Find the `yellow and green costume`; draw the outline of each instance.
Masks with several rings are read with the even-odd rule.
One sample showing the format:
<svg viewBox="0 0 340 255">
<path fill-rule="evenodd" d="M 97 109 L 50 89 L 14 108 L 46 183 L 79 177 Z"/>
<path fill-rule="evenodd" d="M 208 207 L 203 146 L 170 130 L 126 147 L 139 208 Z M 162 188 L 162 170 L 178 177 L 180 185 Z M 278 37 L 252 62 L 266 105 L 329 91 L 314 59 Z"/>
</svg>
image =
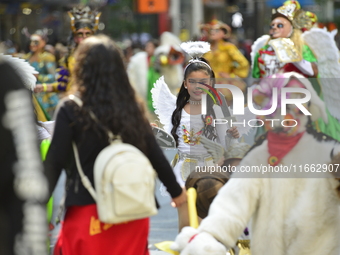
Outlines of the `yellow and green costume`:
<svg viewBox="0 0 340 255">
<path fill-rule="evenodd" d="M 48 52 L 44 51 L 38 55 L 38 61 L 30 61 L 33 55 L 34 54 L 30 52 L 23 57 L 35 68 L 35 70 L 39 72 L 37 79 L 37 83 L 43 84 L 44 83 L 50 83 L 55 81 L 56 67 L 56 63 L 55 56 Z M 42 92 L 34 95 L 35 98 L 38 102 L 44 112 L 45 117 L 48 121 L 52 115 L 57 104 L 59 100 L 59 96 L 55 93 L 47 92 Z M 44 117 L 38 120 L 44 121 Z"/>
</svg>

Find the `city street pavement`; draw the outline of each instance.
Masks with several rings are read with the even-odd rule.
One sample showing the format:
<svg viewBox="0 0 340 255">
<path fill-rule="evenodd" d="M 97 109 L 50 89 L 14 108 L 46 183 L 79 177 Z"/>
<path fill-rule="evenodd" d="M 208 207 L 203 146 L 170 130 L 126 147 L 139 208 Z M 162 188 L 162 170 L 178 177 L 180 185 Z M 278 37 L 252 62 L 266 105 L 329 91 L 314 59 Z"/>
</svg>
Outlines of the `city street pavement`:
<svg viewBox="0 0 340 255">
<path fill-rule="evenodd" d="M 178 233 L 178 222 L 177 209 L 172 207 L 170 204 L 171 201 L 170 196 L 162 196 L 159 190 L 160 186 L 160 182 L 157 180 L 156 193 L 157 200 L 161 207 L 157 215 L 151 217 L 149 240 L 149 244 L 150 254 L 155 255 L 169 254 L 170 253 L 160 252 L 161 251 L 156 252 L 158 249 L 153 244 L 165 241 L 173 241 Z"/>
<path fill-rule="evenodd" d="M 150 255 L 169 255 L 169 253 L 161 251 L 156 251 L 150 250 Z"/>
<path fill-rule="evenodd" d="M 161 182 L 157 181 L 156 190 L 156 196 L 159 203 L 161 207 L 157 215 L 153 216 L 150 220 L 150 224 L 149 243 L 150 255 L 165 255 L 170 253 L 163 252 L 158 250 L 153 244 L 158 243 L 164 241 L 173 241 L 178 233 L 177 210 L 176 208 L 171 207 L 170 203 L 171 201 L 170 196 L 162 196 L 160 193 L 160 183 Z M 57 214 L 59 208 L 59 201 L 62 199 L 66 176 L 64 172 L 63 172 L 57 184 L 56 188 L 54 192 L 54 203 L 53 220 Z M 54 223 L 55 227 L 51 232 L 51 253 L 57 239 L 60 225 L 56 225 L 54 220 L 51 222 Z"/>
</svg>

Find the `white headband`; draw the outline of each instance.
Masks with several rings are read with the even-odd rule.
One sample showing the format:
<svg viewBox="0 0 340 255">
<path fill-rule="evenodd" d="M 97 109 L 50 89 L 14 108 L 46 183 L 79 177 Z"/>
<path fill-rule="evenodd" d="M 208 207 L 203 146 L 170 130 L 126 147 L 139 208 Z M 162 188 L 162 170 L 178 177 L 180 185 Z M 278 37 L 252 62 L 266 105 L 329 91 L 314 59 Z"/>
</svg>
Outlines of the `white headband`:
<svg viewBox="0 0 340 255">
<path fill-rule="evenodd" d="M 186 53 L 192 57 L 192 58 L 189 62 L 189 64 L 185 67 L 184 72 L 185 74 L 186 69 L 193 63 L 199 62 L 197 63 L 202 63 L 209 67 L 210 71 L 211 69 L 211 67 L 205 62 L 198 59 L 203 56 L 206 52 L 210 51 L 210 45 L 208 42 L 198 41 L 194 41 L 196 42 L 188 41 L 190 42 L 185 42 L 180 45 L 180 46 Z"/>
<path fill-rule="evenodd" d="M 186 71 L 186 70 L 191 64 L 196 63 L 202 63 L 206 65 L 211 71 L 211 67 L 205 62 L 198 59 L 191 59 L 187 65 L 184 70 L 184 75 Z"/>
</svg>

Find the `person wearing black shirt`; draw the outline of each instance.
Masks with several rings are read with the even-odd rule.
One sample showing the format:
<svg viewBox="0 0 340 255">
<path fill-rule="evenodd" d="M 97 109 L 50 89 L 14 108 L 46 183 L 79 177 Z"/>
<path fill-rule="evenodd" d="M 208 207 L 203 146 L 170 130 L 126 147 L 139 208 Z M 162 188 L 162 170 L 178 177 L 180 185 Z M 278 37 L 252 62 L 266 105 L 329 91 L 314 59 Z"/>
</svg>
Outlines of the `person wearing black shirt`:
<svg viewBox="0 0 340 255">
<path fill-rule="evenodd" d="M 141 106 L 135 99 L 135 93 L 129 82 L 125 69 L 121 53 L 113 41 L 105 35 L 88 37 L 79 46 L 75 53 L 76 63 L 74 71 L 75 80 L 74 93 L 84 102 L 81 108 L 74 102 L 70 100 L 64 100 L 57 113 L 55 129 L 50 148 L 45 161 L 47 174 L 50 182 L 50 193 L 54 188 L 62 169 L 66 169 L 67 174 L 65 207 L 66 211 L 63 226 L 54 253 L 66 255 L 77 254 L 87 255 L 98 254 L 105 254 L 148 255 L 147 242 L 149 227 L 149 218 L 137 220 L 121 224 L 112 225 L 101 223 L 98 218 L 95 202 L 88 191 L 81 182 L 76 166 L 72 149 L 72 140 L 76 143 L 79 153 L 80 162 L 84 172 L 94 187 L 93 169 L 95 160 L 101 150 L 108 145 L 107 128 L 115 135 L 119 134 L 124 142 L 134 145 L 146 155 L 170 194 L 176 207 L 186 202 L 186 193 L 177 182 L 172 169 L 157 143 Z M 89 114 L 91 110 L 99 121 L 94 121 Z"/>
</svg>

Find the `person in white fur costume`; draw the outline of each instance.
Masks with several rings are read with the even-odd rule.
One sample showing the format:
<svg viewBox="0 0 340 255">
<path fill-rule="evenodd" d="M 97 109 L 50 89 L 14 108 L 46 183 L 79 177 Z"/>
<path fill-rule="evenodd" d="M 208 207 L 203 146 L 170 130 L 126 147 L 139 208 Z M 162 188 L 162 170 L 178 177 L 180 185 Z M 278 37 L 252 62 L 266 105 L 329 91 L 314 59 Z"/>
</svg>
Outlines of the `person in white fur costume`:
<svg viewBox="0 0 340 255">
<path fill-rule="evenodd" d="M 261 103 L 262 109 L 269 109 L 268 98 L 272 98 L 271 92 L 273 87 L 280 89 L 284 87 L 295 87 L 306 88 L 311 94 L 310 102 L 300 105 L 310 112 L 312 116 L 306 116 L 294 105 L 287 104 L 287 115 L 282 117 L 280 107 L 269 118 L 281 120 L 286 117 L 293 119 L 299 124 L 293 128 L 282 128 L 280 121 L 275 121 L 274 125 L 268 133 L 262 136 L 243 159 L 230 180 L 221 189 L 211 205 L 208 216 L 201 223 L 197 230 L 187 227 L 178 235 L 171 249 L 181 251 L 181 255 L 203 255 L 208 254 L 225 255 L 227 250 L 234 245 L 249 222 L 251 241 L 250 245 L 252 255 L 272 255 L 297 254 L 301 255 L 340 254 L 340 200 L 337 190 L 339 182 L 335 177 L 339 177 L 340 165 L 330 165 L 332 158 L 340 151 L 340 144 L 328 136 L 313 130 L 310 123 L 317 118 L 322 117 L 327 123 L 327 116 L 324 104 L 318 96 L 307 79 L 296 73 L 275 74 L 261 81 L 253 92 L 254 100 Z M 264 170 L 263 166 L 279 167 L 291 170 L 286 172 L 254 172 L 242 173 L 241 170 L 253 168 Z M 301 93 L 288 93 L 289 98 L 301 98 Z M 207 142 L 206 146 L 212 148 Z"/>
</svg>

